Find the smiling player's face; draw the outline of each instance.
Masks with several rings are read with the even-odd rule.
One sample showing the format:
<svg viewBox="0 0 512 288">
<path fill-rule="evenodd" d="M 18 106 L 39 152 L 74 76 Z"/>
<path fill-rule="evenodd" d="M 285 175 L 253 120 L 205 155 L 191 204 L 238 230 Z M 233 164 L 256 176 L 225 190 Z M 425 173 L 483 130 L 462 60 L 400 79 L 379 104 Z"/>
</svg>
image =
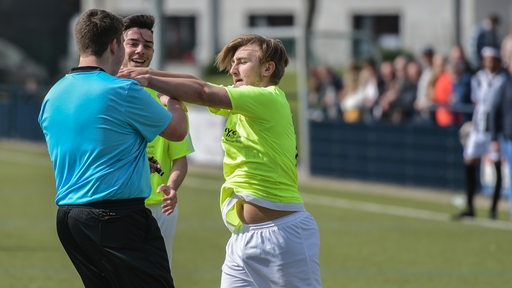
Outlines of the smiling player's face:
<svg viewBox="0 0 512 288">
<path fill-rule="evenodd" d="M 150 30 L 146 29 L 135 28 L 131 28 L 124 32 L 124 42 L 125 54 L 123 67 L 147 67 L 150 65 L 154 52 L 153 34 Z"/>
</svg>

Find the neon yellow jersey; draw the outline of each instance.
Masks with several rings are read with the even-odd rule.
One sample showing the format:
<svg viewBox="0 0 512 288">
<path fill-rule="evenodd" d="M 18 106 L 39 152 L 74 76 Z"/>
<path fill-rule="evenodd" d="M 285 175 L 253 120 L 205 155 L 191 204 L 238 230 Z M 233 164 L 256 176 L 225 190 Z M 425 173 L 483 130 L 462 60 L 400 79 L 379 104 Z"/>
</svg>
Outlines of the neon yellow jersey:
<svg viewBox="0 0 512 288">
<path fill-rule="evenodd" d="M 231 231 L 236 231 L 243 226 L 236 213 L 236 202 L 241 199 L 272 209 L 290 211 L 300 211 L 304 210 L 303 200 L 298 190 L 296 163 L 297 151 L 295 133 L 289 104 L 283 91 L 277 86 L 264 87 L 243 86 L 238 88 L 232 87 L 225 87 L 231 100 L 232 110 L 217 109 L 209 108 L 212 113 L 227 117 L 222 143 L 225 152 L 224 163 L 224 172 L 225 182 L 221 189 L 221 197 L 220 202 L 223 218 L 226 225 Z"/>
<path fill-rule="evenodd" d="M 160 176 L 157 172 L 150 175 L 150 179 L 152 190 L 151 194 L 145 201 L 146 205 L 156 204 L 161 203 L 161 200 L 165 194 L 156 192 L 157 188 L 162 184 L 167 184 L 172 167 L 172 161 L 194 152 L 194 148 L 192 144 L 191 138 L 188 132 L 184 140 L 177 142 L 170 141 L 160 136 L 157 137 L 147 145 L 147 152 L 148 156 L 153 156 L 160 164 L 161 168 L 164 172 L 164 176 Z M 157 96 L 157 92 L 149 88 L 145 88 L 158 103 L 161 103 Z"/>
</svg>

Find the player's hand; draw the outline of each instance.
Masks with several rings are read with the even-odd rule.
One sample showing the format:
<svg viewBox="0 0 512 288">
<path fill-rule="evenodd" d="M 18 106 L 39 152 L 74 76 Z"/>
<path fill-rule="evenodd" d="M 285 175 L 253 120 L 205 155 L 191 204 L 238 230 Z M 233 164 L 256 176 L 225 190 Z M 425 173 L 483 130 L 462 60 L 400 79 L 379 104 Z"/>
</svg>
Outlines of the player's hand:
<svg viewBox="0 0 512 288">
<path fill-rule="evenodd" d="M 164 193 L 165 195 L 162 199 L 163 204 L 161 205 L 162 211 L 165 215 L 169 216 L 174 210 L 178 202 L 177 193 L 177 191 L 169 185 L 163 184 L 158 187 L 157 192 L 158 193 Z"/>
<path fill-rule="evenodd" d="M 167 106 L 168 102 L 171 98 L 169 96 L 159 93 L 157 94 L 159 98 L 162 105 Z"/>
<path fill-rule="evenodd" d="M 142 68 L 125 67 L 120 69 L 116 77 L 132 79 L 138 81 L 141 86 L 147 86 L 149 81 L 150 74 L 149 69 L 151 69 L 146 67 Z"/>
<path fill-rule="evenodd" d="M 151 74 L 150 73 L 150 68 L 146 67 L 122 67 L 119 71 L 117 76 L 119 77 L 132 79 L 138 76 L 147 75 Z"/>
<path fill-rule="evenodd" d="M 159 97 L 160 101 L 164 106 L 168 106 L 168 102 L 170 98 L 171 99 L 174 101 L 178 101 L 179 103 L 179 104 L 184 112 L 188 112 L 187 106 L 186 106 L 184 102 L 170 97 L 161 93 L 158 93 L 157 96 Z"/>
</svg>

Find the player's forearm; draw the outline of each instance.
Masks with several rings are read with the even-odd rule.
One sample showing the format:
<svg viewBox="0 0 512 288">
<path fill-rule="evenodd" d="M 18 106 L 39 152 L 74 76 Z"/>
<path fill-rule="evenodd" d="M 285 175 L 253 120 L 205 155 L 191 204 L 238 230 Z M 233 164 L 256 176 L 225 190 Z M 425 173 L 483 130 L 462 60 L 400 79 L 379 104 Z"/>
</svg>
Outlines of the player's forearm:
<svg viewBox="0 0 512 288">
<path fill-rule="evenodd" d="M 192 75 L 188 74 L 177 73 L 173 72 L 157 70 L 149 68 L 148 69 L 147 73 L 153 76 L 167 78 L 171 78 L 190 79 L 198 79 L 198 78 Z"/>
<path fill-rule="evenodd" d="M 147 79 L 147 86 L 159 92 L 172 98 L 178 99 L 185 102 L 206 106 L 217 108 L 231 109 L 231 104 L 230 99 L 225 88 L 212 85 L 201 80 L 195 79 L 172 78 L 155 76 L 149 75 Z"/>
<path fill-rule="evenodd" d="M 183 156 L 183 157 L 173 160 L 173 163 L 169 178 L 167 184 L 175 190 L 178 190 L 181 185 L 183 182 L 188 171 L 188 164 L 186 156 Z"/>
</svg>

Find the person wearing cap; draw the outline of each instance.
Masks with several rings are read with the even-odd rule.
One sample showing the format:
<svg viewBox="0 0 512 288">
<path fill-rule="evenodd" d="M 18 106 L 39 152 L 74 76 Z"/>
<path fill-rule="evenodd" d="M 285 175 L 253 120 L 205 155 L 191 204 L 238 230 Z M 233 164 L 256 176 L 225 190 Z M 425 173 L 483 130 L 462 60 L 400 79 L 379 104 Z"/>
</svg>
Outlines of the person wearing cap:
<svg viewBox="0 0 512 288">
<path fill-rule="evenodd" d="M 496 173 L 493 197 L 489 213 L 490 219 L 496 219 L 497 215 L 497 204 L 501 195 L 501 158 L 499 154 L 490 150 L 491 136 L 488 122 L 491 110 L 506 82 L 507 74 L 505 70 L 501 68 L 500 54 L 498 49 L 489 46 L 482 49 L 483 68 L 478 71 L 471 79 L 472 90 L 471 97 L 475 105 L 472 121 L 472 128 L 464 145 L 463 154 L 465 168 L 466 190 L 466 208 L 462 211 L 454 216 L 454 219 L 470 218 L 475 217 L 474 198 L 478 185 L 478 168 L 483 157 L 488 157 L 493 163 Z"/>
</svg>

